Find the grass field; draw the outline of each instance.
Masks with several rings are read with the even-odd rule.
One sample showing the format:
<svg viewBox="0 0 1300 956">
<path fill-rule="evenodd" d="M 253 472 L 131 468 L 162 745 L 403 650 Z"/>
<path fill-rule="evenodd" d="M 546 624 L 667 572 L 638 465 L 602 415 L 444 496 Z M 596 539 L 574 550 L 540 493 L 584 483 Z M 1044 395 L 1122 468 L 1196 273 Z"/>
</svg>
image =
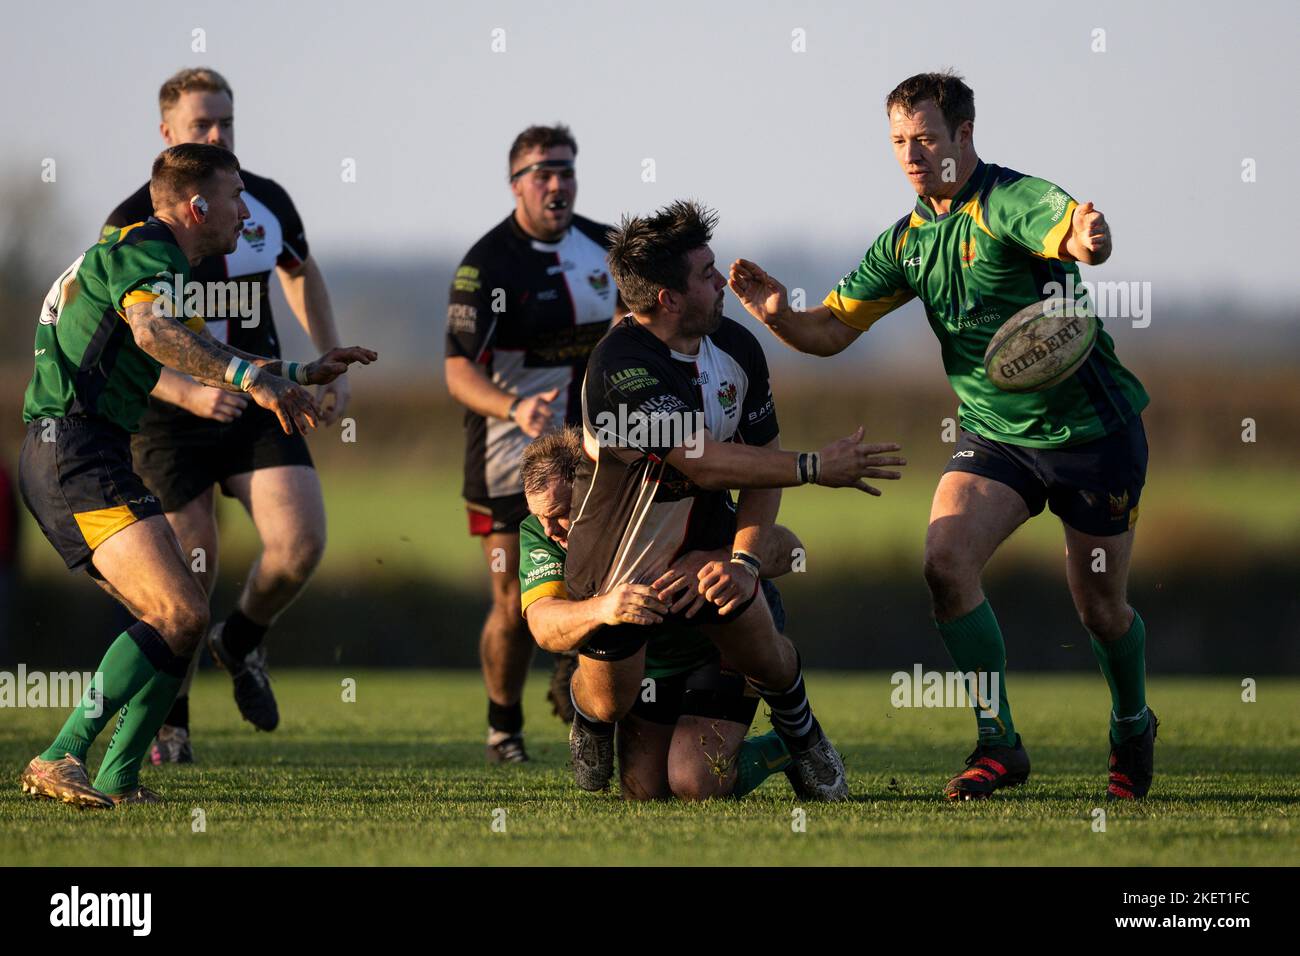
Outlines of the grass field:
<svg viewBox="0 0 1300 956">
<path fill-rule="evenodd" d="M 1106 691 L 1099 677 L 1012 674 L 1012 703 L 1035 768 L 1027 786 L 982 804 L 947 805 L 938 790 L 969 750 L 973 727 L 965 710 L 892 709 L 888 674 L 813 674 L 809 683 L 821 717 L 846 758 L 855 800 L 838 806 L 798 804 L 779 774 L 744 801 L 641 805 L 577 791 L 568 775 L 564 728 L 541 706 L 545 674 L 534 672 L 526 696 L 531 765 L 489 769 L 482 760 L 483 690 L 474 672 L 288 671 L 275 676 L 284 722 L 273 735 L 256 734 L 237 718 L 224 674 L 202 672 L 193 699 L 198 765 L 145 771 L 145 781 L 168 797 L 167 805 L 102 812 L 79 811 L 21 795 L 16 780 L 20 768 L 55 732 L 63 714 L 52 710 L 11 710 L 0 727 L 0 761 L 8 781 L 0 791 L 0 864 L 151 865 L 204 864 L 576 864 L 1197 865 L 1294 864 L 1300 861 L 1300 679 L 1262 679 L 1256 703 L 1242 703 L 1235 678 L 1152 678 L 1148 693 L 1162 720 L 1152 797 L 1142 806 L 1107 807 L 1106 832 L 1094 832 L 1092 813 L 1104 788 Z M 342 702 L 341 681 L 356 679 L 356 702 Z M 806 832 L 792 832 L 792 810 L 806 809 Z M 491 829 L 497 809 L 505 810 L 505 833 Z M 194 833 L 195 810 L 203 810 L 206 830 Z"/>
</svg>

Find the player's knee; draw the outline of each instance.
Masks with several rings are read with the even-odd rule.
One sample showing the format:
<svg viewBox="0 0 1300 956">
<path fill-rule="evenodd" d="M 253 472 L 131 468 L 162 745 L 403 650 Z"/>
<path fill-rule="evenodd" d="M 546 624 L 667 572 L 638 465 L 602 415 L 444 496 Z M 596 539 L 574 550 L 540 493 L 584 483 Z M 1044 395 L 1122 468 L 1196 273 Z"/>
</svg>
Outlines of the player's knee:
<svg viewBox="0 0 1300 956">
<path fill-rule="evenodd" d="M 306 582 L 318 566 L 323 557 L 325 546 L 325 535 L 314 531 L 306 531 L 295 536 L 291 546 L 273 557 L 273 565 L 287 582 L 300 585 Z"/>
<path fill-rule="evenodd" d="M 1131 623 L 1131 615 L 1129 607 L 1123 602 L 1089 601 L 1080 605 L 1077 609 L 1081 623 L 1091 633 L 1103 639 L 1114 639 L 1123 635 Z"/>
<path fill-rule="evenodd" d="M 630 707 L 621 707 L 619 702 L 613 694 L 606 695 L 602 694 L 582 703 L 582 711 L 592 720 L 613 723 L 625 716 Z"/>
<path fill-rule="evenodd" d="M 925 580 L 930 591 L 936 602 L 942 602 L 957 595 L 970 584 L 971 573 L 958 554 L 949 548 L 931 546 L 926 549 L 923 570 Z"/>
<path fill-rule="evenodd" d="M 208 629 L 210 622 L 210 612 L 207 602 L 202 594 L 184 596 L 162 611 L 152 623 L 155 628 L 174 651 L 187 654 L 197 649 Z"/>
<path fill-rule="evenodd" d="M 721 790 L 721 777 L 715 773 L 702 757 L 699 761 L 670 761 L 669 774 L 669 785 L 674 797 L 684 801 L 701 801 L 719 797 Z"/>
</svg>

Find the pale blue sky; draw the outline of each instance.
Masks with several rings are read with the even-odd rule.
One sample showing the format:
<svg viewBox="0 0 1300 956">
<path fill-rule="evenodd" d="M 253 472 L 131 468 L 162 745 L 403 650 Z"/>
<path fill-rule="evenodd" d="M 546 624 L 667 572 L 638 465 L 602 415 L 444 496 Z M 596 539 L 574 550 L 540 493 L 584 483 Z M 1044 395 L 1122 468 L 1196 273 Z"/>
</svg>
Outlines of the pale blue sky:
<svg viewBox="0 0 1300 956">
<path fill-rule="evenodd" d="M 0 169 L 38 185 L 42 157 L 58 160 L 58 182 L 48 188 L 73 227 L 92 238 L 106 211 L 143 181 L 159 147 L 155 93 L 161 80 L 180 65 L 208 64 L 222 71 L 235 86 L 237 151 L 245 165 L 286 185 L 297 202 L 323 263 L 385 255 L 457 254 L 509 209 L 503 156 L 514 133 L 530 122 L 567 121 L 579 139 L 580 212 L 604 220 L 690 194 L 717 207 L 723 218 L 715 246 L 721 258 L 779 249 L 824 263 L 815 276 L 785 279 L 814 286 L 851 268 L 872 237 L 910 207 L 909 191 L 888 150 L 882 100 L 892 85 L 913 72 L 950 65 L 962 71 L 977 94 L 976 143 L 983 158 L 1051 179 L 1107 212 L 1116 233 L 1117 255 L 1094 277 L 1153 282 L 1186 293 L 1229 291 L 1280 300 L 1296 253 L 1276 206 L 1296 167 L 1296 3 L 863 3 L 727 2 L 422 4 L 385 0 L 358 3 L 118 1 L 70 14 L 64 5 L 10 8 L 0 66 L 4 138 Z M 206 29 L 207 53 L 191 53 L 191 29 Z M 358 182 L 340 182 L 343 158 L 356 159 Z M 1258 162 L 1258 183 L 1242 184 L 1241 161 Z M 1091 52 L 1093 28 L 1105 29 L 1107 52 Z M 493 29 L 505 29 L 506 53 L 491 52 Z M 791 51 L 794 29 L 805 29 L 807 53 Z M 656 162 L 657 182 L 641 181 L 645 157 Z"/>
</svg>

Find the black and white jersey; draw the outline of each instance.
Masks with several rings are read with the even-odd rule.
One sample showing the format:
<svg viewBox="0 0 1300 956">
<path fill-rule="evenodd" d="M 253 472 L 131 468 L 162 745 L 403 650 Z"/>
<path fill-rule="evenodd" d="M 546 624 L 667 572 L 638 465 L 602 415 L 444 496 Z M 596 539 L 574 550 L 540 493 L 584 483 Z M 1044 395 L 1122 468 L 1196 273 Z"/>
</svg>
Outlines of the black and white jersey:
<svg viewBox="0 0 1300 956">
<path fill-rule="evenodd" d="M 681 552 L 730 546 L 734 536 L 734 518 L 726 491 L 704 491 L 664 460 L 675 447 L 699 448 L 703 429 L 715 440 L 767 446 L 779 433 L 765 356 L 755 336 L 740 324 L 724 317 L 717 332 L 703 338 L 697 355 L 676 353 L 629 315 L 609 332 L 591 356 L 583 385 L 582 403 L 584 456 L 573 489 L 565 585 L 571 598 L 579 600 L 602 594 L 621 583 L 653 582 Z"/>
<path fill-rule="evenodd" d="M 577 424 L 581 375 L 593 348 L 608 329 L 616 310 L 617 292 L 606 263 L 608 227 L 576 215 L 569 229 L 558 242 L 543 242 L 524 233 L 511 214 L 474 244 L 458 268 L 451 287 L 447 319 L 446 356 L 466 358 L 480 365 L 496 387 L 524 398 L 554 388 L 560 391 L 552 406 L 555 424 Z M 467 409 L 465 416 L 466 448 L 463 494 L 466 499 L 494 498 L 522 493 L 518 464 L 529 439 L 513 421 L 487 418 Z"/>
<path fill-rule="evenodd" d="M 249 353 L 274 358 L 280 357 L 280 345 L 272 318 L 269 279 L 276 266 L 293 269 L 305 262 L 309 254 L 303 224 L 287 192 L 273 181 L 241 169 L 240 176 L 246 188 L 242 195 L 249 212 L 235 251 L 228 255 L 206 257 L 192 268 L 189 279 L 202 284 L 236 282 L 235 295 L 219 300 L 236 307 L 243 302 L 243 313 L 231 307 L 232 316 L 204 315 L 206 327 L 216 339 Z M 148 219 L 152 212 L 148 182 L 110 213 L 104 228 L 108 230 Z M 152 422 L 183 419 L 195 424 L 205 421 L 168 403 L 152 400 L 141 425 L 146 431 Z"/>
</svg>

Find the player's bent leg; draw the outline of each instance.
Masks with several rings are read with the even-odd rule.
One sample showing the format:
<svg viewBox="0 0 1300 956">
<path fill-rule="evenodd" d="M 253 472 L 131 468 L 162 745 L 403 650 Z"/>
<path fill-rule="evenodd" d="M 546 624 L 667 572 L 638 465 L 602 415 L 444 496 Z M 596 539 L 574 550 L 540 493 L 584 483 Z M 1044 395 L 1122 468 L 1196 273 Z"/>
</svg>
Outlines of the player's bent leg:
<svg viewBox="0 0 1300 956">
<path fill-rule="evenodd" d="M 494 763 L 517 763 L 529 760 L 523 745 L 523 713 L 521 699 L 535 645 L 522 616 L 518 573 L 519 533 L 493 532 L 482 536 L 482 546 L 489 574 L 492 603 L 480 635 L 480 661 L 488 698 L 488 738 L 486 752 L 488 761 Z"/>
<path fill-rule="evenodd" d="M 950 471 L 941 477 L 933 498 L 925 545 L 924 574 L 931 593 L 936 619 L 943 622 L 968 614 L 985 600 L 979 578 L 984 566 L 996 550 L 1031 514 L 1024 498 L 1010 486 L 978 474 Z"/>
<path fill-rule="evenodd" d="M 748 723 L 684 714 L 675 727 L 668 756 L 668 781 L 673 795 L 681 800 L 696 801 L 729 796 L 735 787 L 737 779 L 737 757 L 748 730 Z"/>
<path fill-rule="evenodd" d="M 613 775 L 615 724 L 629 713 L 636 702 L 644 671 L 645 649 L 643 645 L 630 656 L 612 660 L 602 660 L 581 656 L 571 684 L 571 702 L 574 712 L 569 738 L 572 765 L 576 782 L 580 789 L 592 792 L 606 789 Z"/>
<path fill-rule="evenodd" d="M 786 773 L 797 794 L 803 798 L 825 801 L 846 800 L 849 795 L 846 775 L 842 759 L 816 720 L 807 695 L 799 656 L 788 639 L 776 630 L 767 600 L 754 600 L 733 620 L 717 617 L 714 623 L 702 624 L 701 628 L 714 642 L 730 666 L 743 673 L 770 709 L 773 727 L 788 747 L 792 759 Z"/>
<path fill-rule="evenodd" d="M 326 541 L 326 515 L 319 479 L 314 468 L 306 465 L 280 465 L 235 475 L 225 480 L 226 487 L 248 511 L 262 543 L 262 550 L 252 567 L 239 601 L 239 610 L 251 620 L 267 628 L 297 598 L 323 557 Z"/>
<path fill-rule="evenodd" d="M 638 801 L 672 798 L 668 772 L 669 754 L 674 735 L 674 726 L 642 719 L 630 713 L 619 724 L 617 743 L 621 791 L 624 799 Z"/>
<path fill-rule="evenodd" d="M 218 534 L 215 512 L 215 489 L 210 487 L 183 506 L 164 515 L 180 543 L 183 557 L 188 558 L 190 569 L 198 578 L 209 601 L 216 583 L 218 566 Z M 197 652 L 192 656 L 188 671 L 170 711 L 150 749 L 149 760 L 155 766 L 170 763 L 193 763 L 193 755 L 189 723 L 189 696 L 199 659 Z"/>
<path fill-rule="evenodd" d="M 1108 740 L 1110 744 L 1108 798 L 1121 800 L 1145 798 L 1153 780 L 1154 743 L 1159 723 L 1146 702 L 1145 671 L 1145 625 L 1139 614 L 1127 602 L 1127 584 L 1135 530 L 1107 536 L 1089 534 L 1064 524 L 1067 547 L 1067 578 L 1079 619 L 1090 633 L 1093 652 L 1111 691 L 1112 707 Z"/>
<path fill-rule="evenodd" d="M 301 592 L 322 557 L 325 545 L 325 514 L 319 479 L 310 465 L 293 464 L 259 468 L 228 477 L 223 486 L 243 504 L 257 529 L 263 548 L 253 564 L 234 612 L 212 628 L 208 643 L 214 660 L 231 675 L 235 701 L 242 716 L 260 730 L 273 731 L 279 724 L 279 712 L 267 671 L 263 641 L 270 626 Z"/>
<path fill-rule="evenodd" d="M 111 594 L 118 595 L 139 619 L 117 638 L 97 668 L 95 693 L 88 693 L 70 716 L 49 749 L 30 763 L 22 778 L 26 791 L 89 806 L 104 806 L 103 801 L 138 787 L 139 765 L 152 738 L 168 712 L 208 620 L 207 598 L 184 562 L 175 536 L 160 514 L 132 522 L 98 544 L 93 555 L 93 566 Z M 86 778 L 84 760 L 92 742 L 120 710 L 116 727 L 93 789 Z"/>
<path fill-rule="evenodd" d="M 966 769 L 948 780 L 944 792 L 948 799 L 973 799 L 988 796 L 997 790 L 1022 783 L 1028 778 L 1029 760 L 1015 730 L 1006 690 L 1005 645 L 998 621 L 983 592 L 980 579 L 984 565 L 1000 545 L 1043 504 L 1035 500 L 1032 509 L 1024 490 L 981 474 L 950 470 L 942 476 L 934 494 L 925 547 L 924 575 L 931 594 L 935 620 L 945 646 L 958 671 L 964 674 L 984 674 L 990 699 L 974 701 L 979 741 L 966 760 Z"/>
</svg>

